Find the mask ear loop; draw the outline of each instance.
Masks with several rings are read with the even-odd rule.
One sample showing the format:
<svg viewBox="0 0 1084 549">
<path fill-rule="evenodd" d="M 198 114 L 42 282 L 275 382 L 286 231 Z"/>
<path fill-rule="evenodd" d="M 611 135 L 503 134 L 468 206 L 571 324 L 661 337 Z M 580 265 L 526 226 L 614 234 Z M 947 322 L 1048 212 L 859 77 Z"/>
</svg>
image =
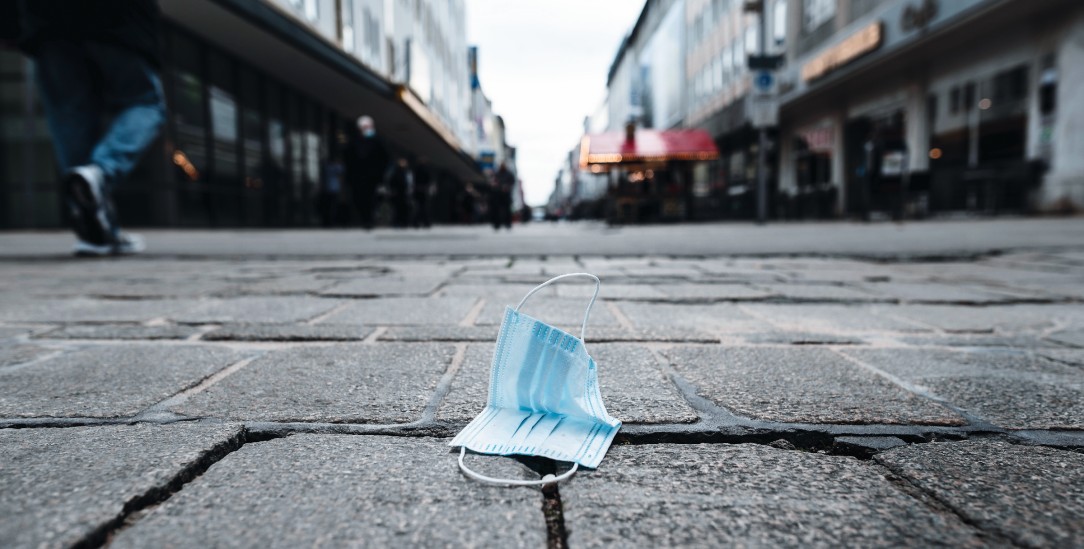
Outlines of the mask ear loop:
<svg viewBox="0 0 1084 549">
<path fill-rule="evenodd" d="M 574 462 L 570 470 L 556 477 L 533 481 L 510 479 L 503 479 L 486 476 L 469 469 L 464 462 L 466 447 L 461 445 L 461 451 L 458 462 L 461 471 L 470 478 L 486 484 L 505 486 L 541 486 L 566 480 L 572 476 L 578 469 L 578 463 Z M 570 273 L 555 277 L 537 286 L 526 294 L 514 310 L 518 312 L 527 300 L 534 294 L 546 286 L 563 279 L 571 277 L 586 277 L 595 281 L 595 290 L 586 309 L 581 329 L 580 339 L 584 342 L 586 326 L 591 309 L 597 298 L 600 288 L 600 281 L 597 276 L 587 273 Z"/>
<path fill-rule="evenodd" d="M 585 331 L 591 309 L 597 298 L 600 288 L 600 281 L 598 277 L 589 273 L 570 273 L 557 276 L 537 286 L 526 294 L 515 309 L 517 313 L 527 300 L 534 294 L 543 288 L 553 283 L 566 278 L 573 277 L 586 277 L 595 281 L 595 290 L 587 307 L 581 328 L 580 340 L 585 342 Z"/>
<path fill-rule="evenodd" d="M 559 476 L 535 481 L 508 479 L 503 479 L 486 476 L 473 471 L 466 466 L 464 462 L 466 447 L 461 447 L 461 453 L 458 461 L 460 469 L 464 474 L 473 479 L 480 482 L 493 485 L 508 486 L 541 486 L 566 480 L 574 474 L 578 468 L 578 463 L 574 462 L 572 468 L 568 471 Z"/>
</svg>

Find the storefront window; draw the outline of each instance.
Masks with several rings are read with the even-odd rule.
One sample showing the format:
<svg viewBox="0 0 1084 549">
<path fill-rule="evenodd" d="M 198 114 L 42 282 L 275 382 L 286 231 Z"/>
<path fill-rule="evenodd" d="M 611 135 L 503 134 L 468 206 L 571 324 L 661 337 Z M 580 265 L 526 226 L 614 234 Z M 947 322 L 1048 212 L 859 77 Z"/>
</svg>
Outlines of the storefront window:
<svg viewBox="0 0 1084 549">
<path fill-rule="evenodd" d="M 834 18 L 836 9 L 836 0 L 803 0 L 803 27 L 806 32 L 811 32 Z"/>
</svg>

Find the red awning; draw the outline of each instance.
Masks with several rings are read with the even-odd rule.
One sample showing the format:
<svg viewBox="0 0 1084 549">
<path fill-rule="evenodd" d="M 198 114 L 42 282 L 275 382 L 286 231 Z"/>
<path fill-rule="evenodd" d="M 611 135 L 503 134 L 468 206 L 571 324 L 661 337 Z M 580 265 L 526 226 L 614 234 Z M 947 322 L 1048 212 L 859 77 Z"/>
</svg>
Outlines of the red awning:
<svg viewBox="0 0 1084 549">
<path fill-rule="evenodd" d="M 624 131 L 609 132 L 585 135 L 581 144 L 581 165 L 679 161 L 711 160 L 718 158 L 719 153 L 710 135 L 705 130 L 673 130 L 661 131 L 646 129 L 636 129 L 633 140 L 629 141 Z"/>
</svg>

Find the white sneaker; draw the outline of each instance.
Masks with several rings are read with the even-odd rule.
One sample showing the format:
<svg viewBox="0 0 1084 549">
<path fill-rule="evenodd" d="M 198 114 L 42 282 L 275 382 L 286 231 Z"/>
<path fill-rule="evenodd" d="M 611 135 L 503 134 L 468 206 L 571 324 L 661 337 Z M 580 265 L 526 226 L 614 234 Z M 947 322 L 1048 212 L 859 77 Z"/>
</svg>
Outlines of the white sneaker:
<svg viewBox="0 0 1084 549">
<path fill-rule="evenodd" d="M 109 200 L 104 191 L 105 182 L 103 171 L 96 165 L 87 165 L 74 167 L 66 175 L 64 183 L 68 196 L 69 207 L 75 231 L 80 241 L 96 246 L 106 246 L 111 244 L 114 239 L 115 229 L 111 220 Z"/>
<path fill-rule="evenodd" d="M 141 235 L 120 232 L 116 243 L 109 245 L 99 245 L 87 242 L 85 240 L 79 239 L 73 247 L 73 253 L 78 256 L 85 257 L 103 257 L 113 255 L 131 255 L 140 253 L 145 250 L 145 241 Z"/>
</svg>

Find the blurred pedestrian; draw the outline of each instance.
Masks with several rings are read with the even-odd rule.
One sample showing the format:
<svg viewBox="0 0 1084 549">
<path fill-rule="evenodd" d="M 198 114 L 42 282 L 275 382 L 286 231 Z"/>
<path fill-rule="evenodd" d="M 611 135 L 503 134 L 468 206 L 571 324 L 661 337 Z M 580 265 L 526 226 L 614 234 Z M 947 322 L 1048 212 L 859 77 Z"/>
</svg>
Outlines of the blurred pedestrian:
<svg viewBox="0 0 1084 549">
<path fill-rule="evenodd" d="M 156 138 L 166 116 L 159 70 L 159 10 L 155 0 L 79 0 L 20 0 L 21 48 L 35 60 L 35 73 L 61 174 L 61 184 L 78 241 L 74 251 L 80 255 L 134 254 L 144 249 L 143 238 L 120 231 L 112 199 L 113 190 L 124 181 Z"/>
<path fill-rule="evenodd" d="M 409 225 L 411 218 L 410 210 L 412 189 L 412 175 L 407 158 L 400 157 L 392 169 L 388 182 L 392 211 L 392 225 L 397 228 L 404 228 Z"/>
<path fill-rule="evenodd" d="M 501 162 L 498 169 L 493 178 L 490 199 L 490 209 L 491 221 L 495 230 L 499 230 L 503 226 L 511 230 L 512 206 L 512 196 L 516 179 L 514 174 L 507 166 L 506 162 Z"/>
<path fill-rule="evenodd" d="M 339 153 L 334 151 L 325 166 L 324 175 L 320 191 L 319 206 L 321 220 L 324 227 L 333 227 L 342 225 L 344 221 L 344 214 L 345 206 L 342 185 L 345 169 Z"/>
<path fill-rule="evenodd" d="M 377 135 L 373 119 L 368 116 L 362 116 L 357 119 L 357 132 L 352 132 L 345 151 L 345 170 L 346 180 L 351 188 L 362 226 L 367 230 L 372 228 L 375 205 L 376 190 L 383 180 L 389 160 L 387 151 L 381 138 Z"/>
<path fill-rule="evenodd" d="M 413 177 L 414 183 L 412 195 L 413 203 L 413 226 L 417 228 L 429 228 L 431 224 L 429 212 L 429 201 L 430 197 L 433 193 L 433 185 L 432 174 L 426 161 L 422 158 L 413 169 Z"/>
</svg>

